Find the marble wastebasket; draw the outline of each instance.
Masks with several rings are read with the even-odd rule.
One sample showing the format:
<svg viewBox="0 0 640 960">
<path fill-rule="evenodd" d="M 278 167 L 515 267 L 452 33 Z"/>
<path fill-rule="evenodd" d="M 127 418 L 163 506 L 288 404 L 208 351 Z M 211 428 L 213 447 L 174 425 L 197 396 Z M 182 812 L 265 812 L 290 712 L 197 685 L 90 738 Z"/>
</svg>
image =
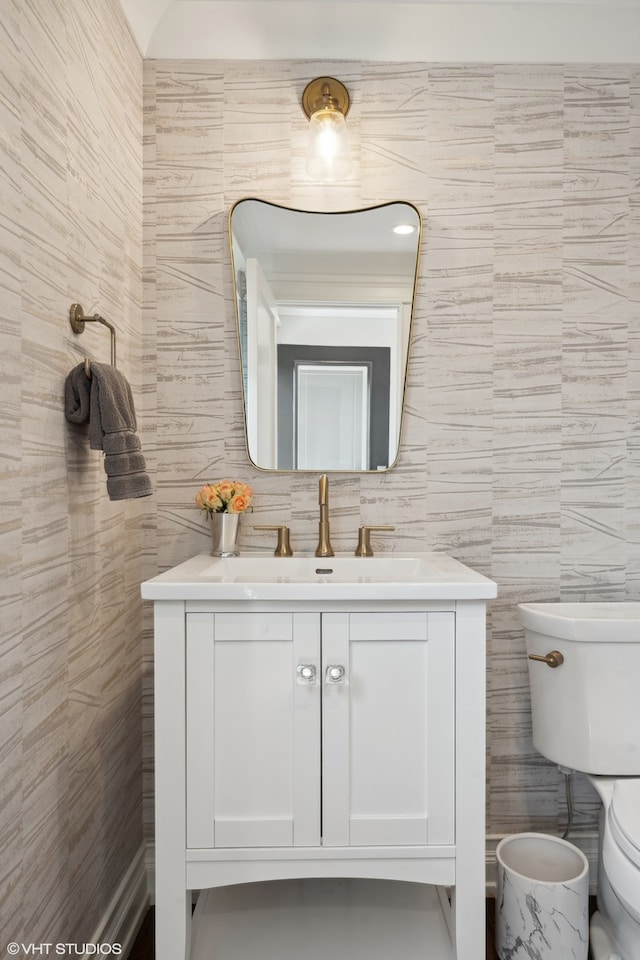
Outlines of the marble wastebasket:
<svg viewBox="0 0 640 960">
<path fill-rule="evenodd" d="M 524 833 L 504 838 L 497 846 L 496 933 L 496 950 L 500 960 L 587 960 L 589 927 L 588 908 L 589 880 L 588 861 L 580 850 L 565 840 L 546 834 Z"/>
</svg>

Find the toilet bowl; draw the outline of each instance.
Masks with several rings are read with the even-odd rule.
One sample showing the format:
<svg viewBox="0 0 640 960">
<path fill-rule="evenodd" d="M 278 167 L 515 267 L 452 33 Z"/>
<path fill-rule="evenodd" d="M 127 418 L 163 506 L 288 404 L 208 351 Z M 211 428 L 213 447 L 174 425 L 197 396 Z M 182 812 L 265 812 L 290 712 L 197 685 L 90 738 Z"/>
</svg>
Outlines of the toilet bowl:
<svg viewBox="0 0 640 960">
<path fill-rule="evenodd" d="M 591 946 L 593 960 L 610 960 L 616 956 L 629 960 L 640 960 L 640 830 L 640 778 L 615 779 L 589 776 L 588 778 L 599 794 L 603 804 L 600 820 L 598 896 L 598 911 L 592 919 Z"/>
<path fill-rule="evenodd" d="M 536 603 L 519 605 L 518 612 L 524 629 L 528 657 L 534 746 L 544 756 L 566 767 L 586 773 L 601 799 L 597 896 L 598 909 L 591 921 L 590 943 L 593 960 L 640 960 L 640 698 L 637 693 L 637 679 L 640 675 L 640 603 Z"/>
</svg>

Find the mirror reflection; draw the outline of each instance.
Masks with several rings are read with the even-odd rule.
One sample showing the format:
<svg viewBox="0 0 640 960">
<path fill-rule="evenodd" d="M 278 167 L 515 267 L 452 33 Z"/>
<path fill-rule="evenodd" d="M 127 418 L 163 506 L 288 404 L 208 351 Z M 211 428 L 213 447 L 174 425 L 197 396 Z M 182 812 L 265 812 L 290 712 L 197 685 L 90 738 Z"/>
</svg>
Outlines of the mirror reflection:
<svg viewBox="0 0 640 960">
<path fill-rule="evenodd" d="M 294 210 L 256 199 L 244 199 L 235 204 L 230 215 L 230 236 L 243 389 L 247 450 L 252 463 L 262 470 L 353 471 L 385 471 L 395 463 L 399 446 L 421 228 L 419 211 L 407 202 L 388 203 L 358 211 L 327 213 Z"/>
</svg>

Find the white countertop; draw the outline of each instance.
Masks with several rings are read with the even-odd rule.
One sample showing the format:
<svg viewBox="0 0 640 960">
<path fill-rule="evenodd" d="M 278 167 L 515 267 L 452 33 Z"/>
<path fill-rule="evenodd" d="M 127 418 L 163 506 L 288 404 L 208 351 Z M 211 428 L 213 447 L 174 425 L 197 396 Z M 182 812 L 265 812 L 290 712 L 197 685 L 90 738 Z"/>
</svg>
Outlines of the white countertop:
<svg viewBox="0 0 640 960">
<path fill-rule="evenodd" d="M 199 554 L 141 584 L 141 596 L 149 600 L 330 600 L 471 600 L 496 598 L 497 584 L 443 552 L 379 554 L 372 558 L 356 558 L 350 553 L 327 558 L 299 555 L 292 558 L 277 558 L 263 554 L 245 554 L 237 558 L 216 558 L 206 554 Z"/>
</svg>

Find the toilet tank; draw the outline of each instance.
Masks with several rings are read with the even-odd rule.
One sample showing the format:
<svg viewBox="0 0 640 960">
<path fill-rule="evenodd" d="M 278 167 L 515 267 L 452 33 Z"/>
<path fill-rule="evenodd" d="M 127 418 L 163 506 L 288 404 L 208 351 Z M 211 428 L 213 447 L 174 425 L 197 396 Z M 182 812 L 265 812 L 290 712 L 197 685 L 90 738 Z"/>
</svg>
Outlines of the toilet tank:
<svg viewBox="0 0 640 960">
<path fill-rule="evenodd" d="M 559 651 L 564 658 L 560 666 L 550 667 L 545 662 L 528 659 L 534 747 L 546 758 L 568 768 L 593 774 L 615 776 L 640 776 L 640 602 L 600 603 L 560 603 L 525 603 L 518 606 L 520 622 L 524 628 L 527 654 L 544 657 L 552 651 Z"/>
</svg>

